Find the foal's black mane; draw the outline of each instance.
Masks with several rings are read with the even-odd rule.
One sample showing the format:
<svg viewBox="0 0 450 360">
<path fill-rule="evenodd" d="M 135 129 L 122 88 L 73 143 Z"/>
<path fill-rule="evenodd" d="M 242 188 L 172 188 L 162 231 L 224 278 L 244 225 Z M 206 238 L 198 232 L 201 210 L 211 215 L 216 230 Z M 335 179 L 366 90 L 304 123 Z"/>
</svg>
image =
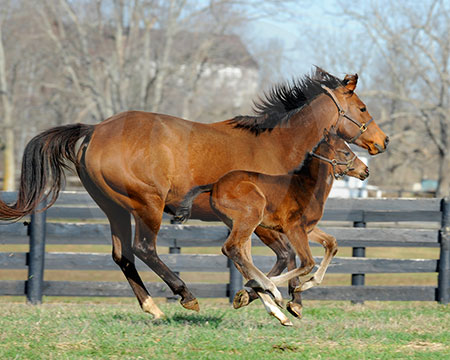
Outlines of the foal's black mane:
<svg viewBox="0 0 450 360">
<path fill-rule="evenodd" d="M 292 82 L 286 82 L 275 85 L 268 93 L 265 93 L 263 98 L 259 98 L 254 104 L 253 110 L 257 114 L 254 116 L 237 116 L 229 121 L 236 128 L 245 129 L 256 135 L 258 135 L 266 131 L 272 131 L 274 127 L 281 125 L 287 122 L 291 116 L 298 112 L 302 107 L 310 102 L 316 97 L 324 92 L 321 86 L 322 84 L 331 89 L 335 89 L 346 84 L 346 80 L 341 80 L 318 67 L 316 67 L 314 72 L 310 75 L 306 75 L 301 78 L 292 80 Z"/>
</svg>

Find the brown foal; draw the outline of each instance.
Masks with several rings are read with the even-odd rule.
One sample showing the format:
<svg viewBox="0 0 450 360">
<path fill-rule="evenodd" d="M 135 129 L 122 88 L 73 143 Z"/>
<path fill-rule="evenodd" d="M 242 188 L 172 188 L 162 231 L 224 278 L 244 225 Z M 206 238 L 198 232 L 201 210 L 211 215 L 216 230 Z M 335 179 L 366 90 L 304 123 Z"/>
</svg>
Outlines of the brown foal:
<svg viewBox="0 0 450 360">
<path fill-rule="evenodd" d="M 256 105 L 256 116 L 239 116 L 229 120 L 208 124 L 201 124 L 162 114 L 133 111 L 118 114 L 96 125 L 74 124 L 51 128 L 34 137 L 25 148 L 22 163 L 22 172 L 17 202 L 9 205 L 0 200 L 0 220 L 15 220 L 30 214 L 43 199 L 49 197 L 49 207 L 54 203 L 63 184 L 63 169 L 70 163 L 74 164 L 83 185 L 107 216 L 111 226 L 113 259 L 123 272 L 143 310 L 157 318 L 164 315 L 153 301 L 135 267 L 135 256 L 139 258 L 167 283 L 173 293 L 181 297 L 181 303 L 186 309 L 199 310 L 198 302 L 186 285 L 158 256 L 156 244 L 163 212 L 172 213 L 192 187 L 216 181 L 227 172 L 239 169 L 277 175 L 284 174 L 295 167 L 322 137 L 322 129 L 335 125 L 339 136 L 367 150 L 371 155 L 383 152 L 388 145 L 388 137 L 372 119 L 364 104 L 354 91 L 358 80 L 357 75 L 348 75 L 342 80 L 318 68 L 315 72 L 290 84 L 276 85 L 266 97 Z M 270 229 L 259 227 L 254 232 L 283 259 L 289 251 L 284 242 L 283 235 Z M 198 196 L 193 206 L 192 217 L 204 220 L 218 220 L 210 206 L 208 196 Z M 286 265 L 282 260 L 270 275 L 278 275 Z M 133 240 L 131 217 L 135 219 L 136 229 Z"/>
<path fill-rule="evenodd" d="M 264 303 L 269 313 L 278 318 L 283 325 L 291 325 L 291 323 L 266 295 L 270 294 L 278 305 L 282 305 L 282 297 L 276 285 L 295 277 L 308 275 L 315 265 L 308 241 L 308 235 L 314 228 L 322 216 L 325 203 L 333 183 L 333 179 L 346 174 L 363 180 L 369 175 L 368 168 L 350 149 L 332 128 L 331 133 L 324 129 L 324 137 L 306 157 L 302 165 L 298 168 L 286 175 L 275 176 L 246 171 L 233 171 L 225 175 L 215 183 L 193 188 L 188 192 L 176 213 L 176 219 L 183 221 L 189 217 L 193 200 L 201 193 L 210 192 L 210 202 L 213 209 L 221 220 L 232 230 L 221 251 L 233 261 L 244 277 L 248 281 L 246 285 L 254 290 Z M 301 266 L 278 276 L 268 278 L 253 264 L 250 251 L 251 245 L 251 235 L 258 226 L 270 229 L 285 234 L 289 242 L 295 250 L 301 261 Z M 293 292 L 301 292 L 321 283 L 329 263 L 338 250 L 335 238 L 329 235 L 321 238 L 320 243 L 325 247 L 325 255 L 318 270 L 313 275 L 295 288 Z"/>
</svg>

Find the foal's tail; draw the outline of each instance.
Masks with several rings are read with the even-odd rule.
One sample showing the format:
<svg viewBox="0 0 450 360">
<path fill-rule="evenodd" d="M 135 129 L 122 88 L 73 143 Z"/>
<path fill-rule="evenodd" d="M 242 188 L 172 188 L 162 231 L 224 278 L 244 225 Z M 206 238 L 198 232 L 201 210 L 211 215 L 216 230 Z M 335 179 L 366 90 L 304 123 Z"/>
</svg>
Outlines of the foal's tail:
<svg viewBox="0 0 450 360">
<path fill-rule="evenodd" d="M 211 192 L 214 184 L 206 184 L 208 185 L 203 185 L 195 187 L 188 191 L 184 198 L 177 209 L 173 220 L 179 222 L 185 222 L 190 218 L 192 205 L 195 198 L 202 193 Z"/>
<path fill-rule="evenodd" d="M 76 124 L 69 124 L 71 125 L 60 126 L 49 129 L 34 137 L 27 145 L 24 151 L 22 162 L 22 167 L 18 197 L 16 203 L 9 205 L 0 199 L 0 220 L 17 220 L 33 212 L 34 210 L 41 201 L 49 199 L 46 208 L 50 207 L 56 200 L 60 190 L 64 183 L 65 178 L 64 169 L 69 169 L 69 165 L 66 161 L 77 164 L 76 148 L 76 144 L 78 140 L 86 136 L 90 137 L 94 129 L 94 125 Z"/>
</svg>

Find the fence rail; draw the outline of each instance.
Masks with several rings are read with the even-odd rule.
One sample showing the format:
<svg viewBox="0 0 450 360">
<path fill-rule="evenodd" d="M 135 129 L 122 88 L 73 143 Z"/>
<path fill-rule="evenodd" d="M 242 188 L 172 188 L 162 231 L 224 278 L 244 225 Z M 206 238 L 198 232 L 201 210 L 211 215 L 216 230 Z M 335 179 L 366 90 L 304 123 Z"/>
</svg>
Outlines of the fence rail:
<svg viewBox="0 0 450 360">
<path fill-rule="evenodd" d="M 323 219 L 328 222 L 325 231 L 335 236 L 340 247 L 353 247 L 353 258 L 338 257 L 332 260 L 328 273 L 352 274 L 352 286 L 321 286 L 304 292 L 304 299 L 324 299 L 361 301 L 370 300 L 405 300 L 449 302 L 450 294 L 450 219 L 450 199 L 328 199 Z M 63 192 L 55 205 L 45 212 L 34 215 L 24 223 L 16 223 L 0 226 L 0 244 L 30 244 L 30 252 L 0 252 L 0 270 L 28 269 L 28 279 L 24 281 L 0 280 L 0 295 L 26 295 L 30 302 L 39 303 L 44 296 L 133 296 L 127 282 L 43 281 L 44 263 L 47 270 L 119 270 L 109 254 L 95 253 L 45 252 L 45 244 L 110 244 L 110 231 L 107 223 L 97 223 L 106 219 L 104 215 L 86 193 L 72 192 Z M 160 258 L 175 272 L 199 272 L 230 273 L 230 282 L 221 284 L 189 283 L 189 288 L 199 297 L 230 297 L 243 286 L 240 275 L 224 256 L 219 254 L 182 254 L 179 249 L 190 247 L 221 247 L 228 234 L 228 229 L 221 225 L 173 225 L 163 224 L 158 239 L 158 245 L 169 247 L 169 254 L 163 254 Z M 364 286 L 364 275 L 382 273 L 438 273 L 438 283 L 434 286 Z M 440 259 L 374 259 L 365 257 L 365 247 L 440 247 Z M 150 293 L 156 297 L 169 297 L 173 295 L 164 283 L 147 283 Z M 254 263 L 264 271 L 268 271 L 274 263 L 274 256 L 254 256 Z M 415 223 L 414 228 L 376 227 L 380 223 Z M 3 193 L 1 198 L 9 202 L 15 202 L 16 193 Z M 436 228 L 424 229 L 416 227 L 424 223 L 434 223 Z M 141 272 L 150 270 L 137 259 L 137 267 Z M 255 236 L 252 246 L 264 246 Z M 343 227 L 341 222 L 349 222 L 353 227 Z M 286 288 L 281 290 L 286 296 Z M 320 262 L 321 258 L 317 256 L 316 261 Z"/>
</svg>

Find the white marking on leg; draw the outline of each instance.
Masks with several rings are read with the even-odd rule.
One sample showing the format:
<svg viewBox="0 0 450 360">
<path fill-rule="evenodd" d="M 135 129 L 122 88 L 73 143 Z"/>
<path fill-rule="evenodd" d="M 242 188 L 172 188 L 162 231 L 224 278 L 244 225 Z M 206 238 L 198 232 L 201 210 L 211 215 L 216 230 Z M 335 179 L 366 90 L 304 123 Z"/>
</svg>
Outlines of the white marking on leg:
<svg viewBox="0 0 450 360">
<path fill-rule="evenodd" d="M 278 319 L 282 325 L 286 326 L 290 326 L 294 325 L 292 323 L 284 314 L 274 302 L 271 297 L 267 294 L 263 292 L 257 292 L 257 293 L 265 307 L 267 312 L 271 315 Z"/>
<path fill-rule="evenodd" d="M 142 304 L 141 306 L 144 312 L 145 312 L 149 313 L 153 315 L 155 319 L 157 319 L 165 317 L 164 313 L 160 310 L 158 306 L 154 303 L 153 299 L 149 296 Z"/>
</svg>

